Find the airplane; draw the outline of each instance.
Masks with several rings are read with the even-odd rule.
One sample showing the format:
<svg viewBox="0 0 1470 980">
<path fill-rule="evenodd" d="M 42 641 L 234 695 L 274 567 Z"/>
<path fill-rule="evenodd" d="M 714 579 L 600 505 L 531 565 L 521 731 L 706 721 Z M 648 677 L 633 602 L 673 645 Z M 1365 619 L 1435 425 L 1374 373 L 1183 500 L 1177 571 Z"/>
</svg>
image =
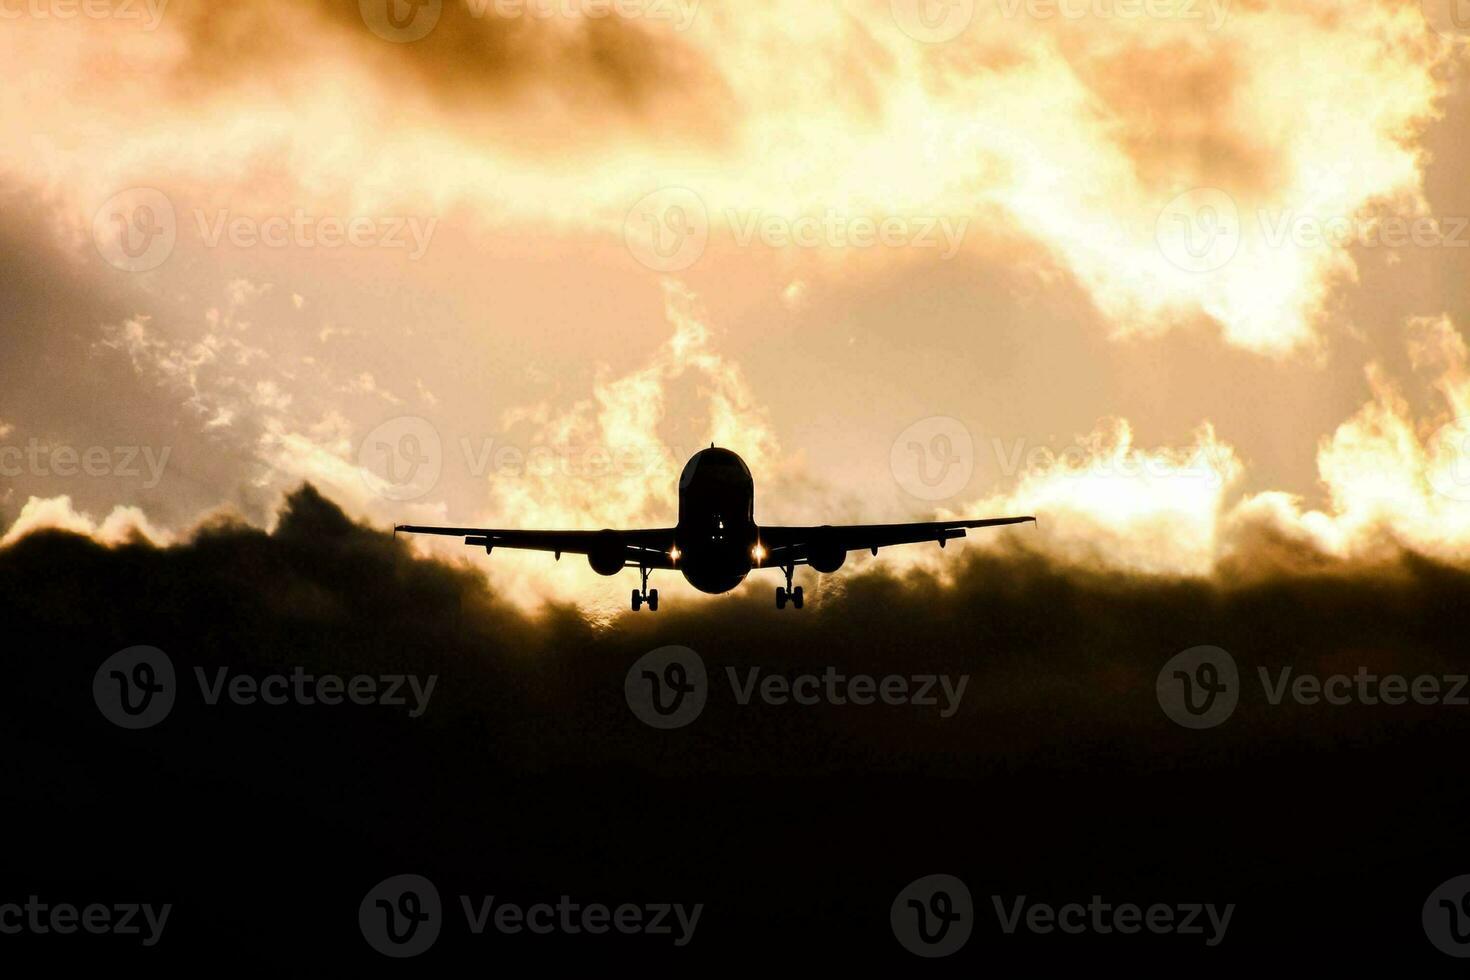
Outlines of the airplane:
<svg viewBox="0 0 1470 980">
<path fill-rule="evenodd" d="M 394 532 L 463 537 L 465 545 L 484 547 L 488 555 L 497 547 L 555 552 L 558 561 L 563 553 L 585 555 L 595 572 L 610 577 L 629 567 L 639 568 L 643 587 L 632 591 L 631 610 L 659 609 L 658 589 L 647 589 L 652 570 L 678 570 L 697 591 L 719 595 L 737 588 L 753 569 L 771 567 L 783 570 L 787 584 L 776 589 L 777 609 L 804 607 L 803 587 L 791 585 L 796 565 L 807 565 L 821 573 L 834 573 L 844 564 L 848 551 L 872 550 L 894 545 L 935 541 L 943 547 L 948 540 L 965 536 L 965 529 L 1035 522 L 1032 516 L 901 524 L 796 526 L 757 525 L 754 519 L 754 482 L 748 467 L 736 452 L 712 446 L 691 456 L 680 476 L 678 523 L 675 527 L 637 530 L 525 530 L 395 525 Z"/>
</svg>

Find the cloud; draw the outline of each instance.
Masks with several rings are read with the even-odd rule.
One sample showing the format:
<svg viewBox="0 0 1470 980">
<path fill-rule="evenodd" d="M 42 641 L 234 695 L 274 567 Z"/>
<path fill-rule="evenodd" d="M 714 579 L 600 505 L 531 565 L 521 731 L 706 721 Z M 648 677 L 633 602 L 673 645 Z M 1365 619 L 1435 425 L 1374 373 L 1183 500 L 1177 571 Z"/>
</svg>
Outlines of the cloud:
<svg viewBox="0 0 1470 980">
<path fill-rule="evenodd" d="M 839 7 L 776 0 L 735 10 L 706 5 L 685 29 L 659 19 L 473 16 L 463 3 L 443 3 L 443 21 L 423 41 L 397 45 L 373 36 L 352 4 L 257 1 L 174 9 L 155 36 L 93 26 L 17 23 L 0 48 L 23 77 L 47 77 L 59 100 L 39 117 L 37 93 L 21 84 L 0 97 L 10 131 L 6 174 L 68 205 L 70 233 L 82 241 L 100 204 L 123 187 L 146 182 L 167 188 L 186 226 L 197 208 L 270 216 L 303 204 L 340 213 L 463 210 L 474 223 L 524 236 L 619 235 L 630 207 L 660 186 L 690 187 L 710 215 L 712 256 L 733 246 L 735 228 L 752 216 L 969 221 L 965 244 L 975 254 L 1069 273 L 1123 337 L 1215 322 L 1227 342 L 1275 357 L 1319 346 L 1332 292 L 1357 276 L 1351 241 L 1281 239 L 1280 228 L 1347 222 L 1366 238 L 1382 221 L 1424 217 L 1422 133 L 1439 111 L 1455 49 L 1427 27 L 1415 4 L 1376 2 L 1356 7 L 1353 17 L 1326 15 L 1312 2 L 1234 6 L 1216 30 L 1189 18 L 1008 17 L 1012 5 L 979 5 L 971 28 L 947 44 L 921 44 L 901 30 L 886 0 Z M 1228 260 L 1202 269 L 1172 253 L 1175 235 L 1214 234 L 1193 226 L 1224 208 L 1239 218 Z M 1215 212 L 1169 210 L 1180 195 L 1205 190 L 1223 195 Z M 350 188 L 339 181 L 344 161 L 353 161 Z M 912 257 L 888 248 L 879 265 Z"/>
<path fill-rule="evenodd" d="M 289 881 L 292 925 L 248 930 L 250 952 L 279 956 L 369 956 L 352 918 L 365 893 L 384 876 L 423 873 L 442 890 L 448 914 L 457 895 L 494 894 L 499 902 L 652 900 L 706 903 L 706 925 L 686 950 L 641 937 L 472 937 L 447 923 L 434 955 L 493 942 L 497 963 L 659 955 L 730 963 L 754 934 L 797 948 L 811 942 L 811 915 L 820 908 L 822 949 L 840 961 L 903 956 L 882 922 L 899 888 L 924 873 L 954 872 L 987 894 L 1056 896 L 1054 901 L 1174 901 L 1182 897 L 1240 904 L 1232 951 L 1352 930 L 1354 955 L 1403 956 L 1406 941 L 1436 956 L 1417 932 L 1417 910 L 1433 885 L 1462 870 L 1463 780 L 1445 777 L 1468 733 L 1463 709 L 1451 706 L 1271 703 L 1254 675 L 1463 674 L 1463 611 L 1470 601 L 1470 575 L 1411 555 L 1387 569 L 1340 564 L 1336 574 L 1281 574 L 1244 587 L 1053 566 L 1035 555 L 966 553 L 952 584 L 874 567 L 797 613 L 750 594 L 720 604 L 670 605 L 598 628 L 575 609 L 553 605 L 530 617 L 468 570 L 418 556 L 309 489 L 292 494 L 269 532 L 227 518 L 163 549 L 138 542 L 110 549 L 66 532 L 35 533 L 0 549 L 0 619 L 5 623 L 13 737 L 0 795 L 27 846 L 10 857 L 11 874 L 178 904 L 160 950 L 189 957 L 234 946 L 260 908 L 274 908 Z M 727 671 L 768 676 L 966 677 L 959 708 L 948 720 L 924 705 L 739 704 Z M 272 676 L 435 677 L 434 696 L 420 718 L 389 704 L 241 704 L 199 693 L 221 675 L 246 687 Z M 1203 733 L 1176 726 L 1159 708 L 1154 682 L 1179 650 L 1205 643 L 1226 649 L 1252 691 L 1222 726 Z M 628 670 L 647 652 L 673 643 L 695 650 L 716 684 L 700 717 L 683 730 L 658 731 L 639 722 L 624 701 Z M 178 698 L 162 723 L 141 733 L 108 725 L 92 701 L 97 669 L 113 652 L 146 643 L 165 651 L 178 678 Z M 1036 949 L 1011 945 L 987 917 L 983 938 L 1001 961 Z M 1226 841 L 1230 860 L 1180 860 L 1203 841 Z M 1176 966 L 1188 939 L 1146 946 Z M 1352 862 L 1304 858 L 1302 833 L 1316 855 L 1356 854 Z M 1324 891 L 1352 898 L 1337 904 L 1301 900 Z M 1382 834 L 1395 846 L 1361 848 L 1365 834 Z M 117 841 L 148 840 L 143 859 Z M 230 860 L 200 861 L 228 841 Z"/>
<path fill-rule="evenodd" d="M 1293 559 L 1311 565 L 1330 559 L 1391 562 L 1407 551 L 1463 565 L 1470 555 L 1470 351 L 1448 317 L 1411 319 L 1405 326 L 1405 346 L 1430 409 L 1420 414 L 1376 362 L 1365 369 L 1372 398 L 1320 442 L 1316 459 L 1326 507 L 1309 509 L 1298 495 L 1271 490 L 1241 494 L 1247 464 L 1205 424 L 1188 446 L 1139 449 L 1125 420 L 1112 420 L 1062 453 L 1046 450 L 1037 461 L 1021 455 L 1026 447 L 1017 444 L 1002 468 L 1020 472 L 1012 488 L 958 509 L 968 513 L 1035 512 L 1043 518 L 1037 535 L 1017 538 L 1051 557 L 1096 568 L 1211 577 L 1223 569 L 1238 574 L 1250 564 L 1243 556 L 1270 542 L 1292 547 Z"/>
<path fill-rule="evenodd" d="M 105 545 L 118 545 L 142 542 L 162 546 L 172 541 L 172 535 L 153 526 L 140 508 L 118 505 L 99 523 L 92 516 L 74 510 L 71 497 L 38 498 L 33 496 L 23 505 L 19 514 L 0 538 L 0 549 L 28 536 L 48 531 L 62 531 L 86 537 Z"/>
</svg>

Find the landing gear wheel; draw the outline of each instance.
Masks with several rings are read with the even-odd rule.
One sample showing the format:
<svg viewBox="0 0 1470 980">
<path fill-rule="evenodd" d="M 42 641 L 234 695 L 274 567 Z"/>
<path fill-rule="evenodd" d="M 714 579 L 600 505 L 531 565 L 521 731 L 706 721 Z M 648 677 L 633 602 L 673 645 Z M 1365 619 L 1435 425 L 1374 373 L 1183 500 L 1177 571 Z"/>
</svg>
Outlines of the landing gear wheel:
<svg viewBox="0 0 1470 980">
<path fill-rule="evenodd" d="M 648 580 L 651 569 L 647 567 L 640 567 L 640 572 L 642 585 L 641 589 L 635 589 L 632 593 L 631 607 L 635 612 L 640 610 L 645 603 L 651 611 L 656 612 L 658 608 L 658 589 L 648 590 Z"/>
<path fill-rule="evenodd" d="M 786 586 L 776 588 L 776 603 L 778 609 L 784 609 L 788 601 L 797 609 L 802 609 L 804 602 L 803 588 L 799 586 L 793 588 L 792 583 L 795 568 L 794 564 L 784 566 L 783 570 L 786 580 Z"/>
</svg>

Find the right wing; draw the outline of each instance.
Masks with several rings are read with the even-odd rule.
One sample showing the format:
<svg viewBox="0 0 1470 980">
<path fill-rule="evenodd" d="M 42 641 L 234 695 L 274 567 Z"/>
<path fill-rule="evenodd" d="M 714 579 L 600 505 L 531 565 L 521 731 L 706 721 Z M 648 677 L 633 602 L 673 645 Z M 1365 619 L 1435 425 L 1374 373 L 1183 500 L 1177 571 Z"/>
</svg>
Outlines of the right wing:
<svg viewBox="0 0 1470 980">
<path fill-rule="evenodd" d="M 765 565 L 807 564 L 813 553 L 843 553 L 856 550 L 871 550 L 875 555 L 878 548 L 902 544 L 934 541 L 943 546 L 945 541 L 966 536 L 966 529 L 1017 524 L 1036 521 L 1033 515 L 969 520 L 872 525 L 832 525 L 799 527 L 762 525 L 759 530 L 762 545 L 766 550 Z"/>
</svg>

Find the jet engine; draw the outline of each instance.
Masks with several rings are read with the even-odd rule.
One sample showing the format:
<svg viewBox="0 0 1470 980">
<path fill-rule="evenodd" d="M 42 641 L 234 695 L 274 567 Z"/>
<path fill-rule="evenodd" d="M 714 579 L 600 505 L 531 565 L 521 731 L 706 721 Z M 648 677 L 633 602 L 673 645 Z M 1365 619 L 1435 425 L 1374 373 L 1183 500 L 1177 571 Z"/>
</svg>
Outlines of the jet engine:
<svg viewBox="0 0 1470 980">
<path fill-rule="evenodd" d="M 617 575 L 625 566 L 625 547 L 620 535 L 608 528 L 598 533 L 588 555 L 589 564 L 594 571 L 603 576 Z"/>
<path fill-rule="evenodd" d="M 842 567 L 845 561 L 847 551 L 840 546 L 831 533 L 824 528 L 816 534 L 808 548 L 808 564 L 817 571 L 823 573 L 833 573 Z"/>
</svg>

